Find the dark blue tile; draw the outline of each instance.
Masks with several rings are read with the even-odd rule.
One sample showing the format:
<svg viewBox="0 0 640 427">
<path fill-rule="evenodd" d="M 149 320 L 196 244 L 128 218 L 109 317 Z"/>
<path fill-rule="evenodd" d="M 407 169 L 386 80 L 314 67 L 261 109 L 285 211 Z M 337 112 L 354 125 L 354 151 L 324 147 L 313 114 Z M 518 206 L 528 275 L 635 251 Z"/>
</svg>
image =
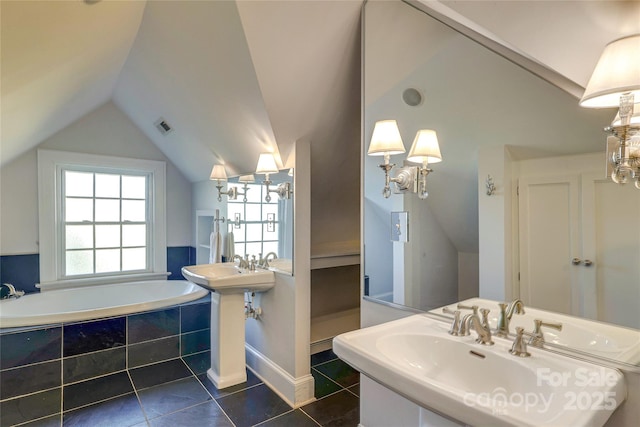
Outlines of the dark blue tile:
<svg viewBox="0 0 640 427">
<path fill-rule="evenodd" d="M 180 341 L 178 335 L 166 338 L 145 342 L 138 344 L 130 345 L 128 349 L 128 364 L 129 368 L 141 366 L 177 358 L 181 355 L 179 347 Z"/>
<path fill-rule="evenodd" d="M 20 427 L 62 427 L 62 414 L 57 414 L 52 416 L 40 419 L 20 425 Z"/>
<path fill-rule="evenodd" d="M 205 352 L 188 355 L 183 357 L 184 362 L 188 365 L 191 370 L 197 375 L 204 373 L 211 367 L 211 351 L 205 351 Z"/>
<path fill-rule="evenodd" d="M 180 312 L 178 307 L 168 309 L 133 315 L 128 316 L 128 343 L 132 344 L 155 339 L 176 335 L 180 334 Z"/>
<path fill-rule="evenodd" d="M 338 391 L 343 389 L 342 387 L 314 369 L 312 369 L 311 372 L 314 378 L 314 395 L 317 399 L 321 398 Z"/>
<path fill-rule="evenodd" d="M 178 412 L 153 419 L 150 423 L 152 427 L 165 427 L 188 426 L 200 426 L 233 427 L 233 425 L 215 402 L 209 401 L 183 410 Z"/>
<path fill-rule="evenodd" d="M 197 252 L 195 247 L 189 247 L 189 265 L 195 265 L 197 262 Z"/>
<path fill-rule="evenodd" d="M 64 417 L 63 422 L 65 427 L 84 427 L 88 426 L 95 427 L 112 427 L 116 426 L 121 427 L 132 426 L 139 423 L 145 422 L 145 417 L 135 394 L 130 394 L 101 402 L 75 410 L 64 413 Z"/>
<path fill-rule="evenodd" d="M 51 328 L 4 334 L 0 335 L 0 369 L 4 369 L 55 359 L 61 357 L 61 326 Z"/>
<path fill-rule="evenodd" d="M 186 246 L 182 246 L 178 247 L 167 247 L 167 268 L 171 275 L 167 278 L 170 280 L 184 280 L 184 277 L 182 276 L 181 269 L 184 266 L 190 265 L 190 247 Z"/>
<path fill-rule="evenodd" d="M 28 395 L 24 397 L 3 401 L 0 404 L 0 427 L 10 426 L 46 417 L 60 412 L 61 400 L 62 394 L 60 388 L 54 389 L 35 394 Z"/>
<path fill-rule="evenodd" d="M 151 387 L 138 392 L 141 404 L 147 416 L 150 420 L 157 417 L 177 411 L 211 400 L 210 396 L 198 381 L 194 377 L 191 377 Z"/>
<path fill-rule="evenodd" d="M 64 325 L 64 357 L 72 356 L 90 352 L 112 348 L 125 345 L 126 341 L 125 325 L 127 320 L 124 316 L 116 318 L 80 323 Z"/>
<path fill-rule="evenodd" d="M 277 417 L 269 420 L 263 423 L 259 424 L 260 427 L 318 427 L 318 424 L 314 421 L 307 415 L 299 409 L 297 409 Z"/>
<path fill-rule="evenodd" d="M 359 398 L 344 389 L 343 391 L 336 393 L 302 407 L 301 409 L 312 418 L 321 425 L 325 427 L 342 426 L 357 426 L 359 422 Z"/>
<path fill-rule="evenodd" d="M 346 388 L 358 383 L 359 383 L 359 372 L 352 368 L 340 359 L 337 359 L 326 363 L 315 366 L 314 368 L 329 378 Z"/>
<path fill-rule="evenodd" d="M 292 408 L 274 392 L 264 384 L 262 384 L 229 395 L 216 400 L 221 407 L 227 414 L 233 423 L 238 427 L 246 427 L 254 425 L 290 411 Z"/>
<path fill-rule="evenodd" d="M 324 351 L 311 355 L 311 365 L 312 367 L 322 363 L 324 363 L 338 358 L 335 354 L 331 349 L 329 349 Z"/>
<path fill-rule="evenodd" d="M 86 380 L 91 378 L 121 371 L 126 369 L 126 351 L 125 347 L 120 347 L 113 349 L 105 350 L 67 358 L 63 359 L 63 376 L 65 384 Z"/>
<path fill-rule="evenodd" d="M 79 407 L 91 404 L 116 397 L 128 394 L 133 392 L 133 387 L 126 372 L 117 373 L 73 384 L 64 386 L 64 411 L 75 409 Z"/>
<path fill-rule="evenodd" d="M 28 293 L 39 292 L 39 289 L 35 287 L 35 284 L 40 282 L 39 269 L 39 254 L 28 254 L 24 255 L 8 255 L 0 256 L 0 283 L 10 283 L 14 285 L 16 289 L 24 291 Z"/>
<path fill-rule="evenodd" d="M 129 370 L 130 374 L 137 391 L 164 383 L 192 376 L 192 373 L 183 361 L 178 359 L 168 361 Z"/>
<path fill-rule="evenodd" d="M 219 390 L 215 386 L 207 376 L 207 374 L 205 373 L 197 375 L 198 379 L 212 396 L 216 399 L 223 397 L 236 392 L 262 383 L 262 381 L 251 371 L 247 369 L 247 380 L 246 382 L 229 387 Z"/>
<path fill-rule="evenodd" d="M 61 386 L 61 359 L 2 371 L 0 371 L 0 399 L 7 399 L 40 391 Z"/>
<path fill-rule="evenodd" d="M 207 329 L 196 332 L 189 333 L 181 335 L 181 355 L 183 356 L 191 354 L 205 351 L 210 350 L 210 330 Z"/>
<path fill-rule="evenodd" d="M 210 328 L 211 316 L 211 303 L 205 303 L 203 304 L 194 304 L 184 305 L 180 307 L 181 311 L 181 333 L 191 332 Z"/>
<path fill-rule="evenodd" d="M 356 385 L 349 387 L 347 390 L 351 392 L 357 396 L 360 396 L 360 384 L 356 384 Z"/>
</svg>

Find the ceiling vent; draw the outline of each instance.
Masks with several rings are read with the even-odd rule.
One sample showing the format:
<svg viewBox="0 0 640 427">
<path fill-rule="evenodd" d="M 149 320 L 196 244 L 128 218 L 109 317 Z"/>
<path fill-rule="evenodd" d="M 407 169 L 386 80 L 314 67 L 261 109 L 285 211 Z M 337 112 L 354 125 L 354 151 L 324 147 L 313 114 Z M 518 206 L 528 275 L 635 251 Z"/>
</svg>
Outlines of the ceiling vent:
<svg viewBox="0 0 640 427">
<path fill-rule="evenodd" d="M 155 127 L 159 130 L 162 135 L 165 135 L 173 131 L 173 128 L 169 125 L 165 119 L 161 118 L 155 122 Z"/>
</svg>

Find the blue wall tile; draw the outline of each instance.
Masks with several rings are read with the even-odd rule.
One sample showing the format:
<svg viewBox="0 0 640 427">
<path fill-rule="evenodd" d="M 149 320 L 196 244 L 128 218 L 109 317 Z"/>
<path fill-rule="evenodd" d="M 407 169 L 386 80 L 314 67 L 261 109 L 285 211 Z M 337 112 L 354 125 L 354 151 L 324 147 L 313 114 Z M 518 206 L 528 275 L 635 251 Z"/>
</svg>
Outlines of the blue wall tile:
<svg viewBox="0 0 640 427">
<path fill-rule="evenodd" d="M 180 247 L 167 247 L 167 270 L 172 273 L 169 277 L 169 280 L 185 280 L 181 272 L 181 268 L 184 266 L 190 265 L 190 247 L 186 246 Z"/>
<path fill-rule="evenodd" d="M 200 304 L 184 305 L 180 307 L 181 313 L 181 333 L 185 333 L 210 328 L 211 318 L 211 303 L 206 303 L 204 304 Z"/>
<path fill-rule="evenodd" d="M 61 327 L 54 327 L 52 328 L 41 329 L 22 332 L 10 333 L 0 335 L 0 369 L 4 369 L 61 358 Z"/>
<path fill-rule="evenodd" d="M 174 308 L 140 314 L 130 315 L 128 321 L 128 343 L 132 344 L 155 339 L 176 335 L 180 334 L 180 312 L 178 306 Z"/>
<path fill-rule="evenodd" d="M 39 254 L 30 254 L 26 255 L 8 255 L 0 256 L 0 283 L 10 283 L 14 285 L 16 289 L 24 291 L 28 293 L 35 292 L 39 292 L 39 289 L 35 287 L 35 283 L 39 283 L 40 278 L 39 273 Z"/>
<path fill-rule="evenodd" d="M 54 414 L 60 412 L 61 402 L 62 397 L 61 388 L 56 388 L 41 393 L 33 394 L 18 398 L 4 401 L 0 403 L 0 425 L 5 426 L 10 426 Z"/>
<path fill-rule="evenodd" d="M 63 342 L 63 351 L 65 357 L 122 346 L 126 345 L 126 333 L 125 329 L 126 321 L 126 317 L 119 317 L 110 319 L 81 323 L 64 325 Z"/>
</svg>

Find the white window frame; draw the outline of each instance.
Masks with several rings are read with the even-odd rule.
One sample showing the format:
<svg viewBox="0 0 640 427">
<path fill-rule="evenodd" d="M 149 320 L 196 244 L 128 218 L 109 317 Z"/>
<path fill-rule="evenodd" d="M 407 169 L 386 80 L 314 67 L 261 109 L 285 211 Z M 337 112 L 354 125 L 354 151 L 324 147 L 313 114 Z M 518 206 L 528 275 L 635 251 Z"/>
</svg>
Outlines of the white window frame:
<svg viewBox="0 0 640 427">
<path fill-rule="evenodd" d="M 40 282 L 37 286 L 41 291 L 82 286 L 156 279 L 163 279 L 167 277 L 166 243 L 166 162 L 40 149 L 37 151 L 38 161 L 39 236 L 40 258 Z M 66 168 L 79 168 L 94 172 L 111 172 L 116 170 L 120 173 L 146 174 L 149 178 L 149 216 L 148 221 L 151 227 L 148 245 L 150 250 L 147 271 L 128 274 L 120 272 L 109 275 L 102 274 L 90 277 L 74 278 L 64 278 L 62 258 L 65 253 L 63 246 L 64 218 L 62 218 L 62 170 Z"/>
</svg>

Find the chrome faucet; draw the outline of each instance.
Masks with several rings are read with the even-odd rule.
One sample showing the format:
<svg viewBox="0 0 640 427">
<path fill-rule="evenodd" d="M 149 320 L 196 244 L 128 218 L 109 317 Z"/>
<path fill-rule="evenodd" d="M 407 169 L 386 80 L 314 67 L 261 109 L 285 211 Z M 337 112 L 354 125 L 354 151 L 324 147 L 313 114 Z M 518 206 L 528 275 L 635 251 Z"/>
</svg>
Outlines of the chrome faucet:
<svg viewBox="0 0 640 427">
<path fill-rule="evenodd" d="M 276 253 L 272 252 L 270 252 L 264 257 L 262 266 L 266 268 L 270 267 L 269 266 L 269 257 L 272 256 L 274 257 L 270 260 L 274 260 L 278 258 Z"/>
<path fill-rule="evenodd" d="M 502 337 L 506 338 L 509 333 L 509 325 L 511 318 L 514 313 L 519 314 L 525 314 L 524 303 L 520 299 L 516 299 L 507 305 L 506 303 L 499 303 L 500 311 L 497 327 L 496 336 Z"/>
<path fill-rule="evenodd" d="M 546 322 L 539 319 L 534 319 L 534 329 L 532 334 L 524 333 L 530 336 L 529 344 L 538 347 L 542 348 L 545 341 L 544 335 L 541 328 L 546 327 L 552 328 L 561 331 L 562 329 L 562 323 L 556 323 Z"/>
<path fill-rule="evenodd" d="M 463 324 L 467 335 L 469 330 L 471 324 L 472 324 L 478 336 L 476 342 L 483 345 L 493 345 L 494 343 L 491 338 L 491 331 L 488 322 L 488 317 L 489 309 L 480 309 L 482 316 L 482 321 L 477 314 L 469 314 L 464 317 Z"/>
<path fill-rule="evenodd" d="M 12 297 L 17 299 L 18 298 L 24 295 L 25 293 L 24 291 L 16 290 L 14 286 L 13 285 L 8 283 L 3 283 L 5 284 L 0 285 L 0 299 L 7 299 Z"/>
<path fill-rule="evenodd" d="M 246 269 L 250 266 L 249 265 L 248 261 L 242 258 L 242 256 L 236 254 L 233 258 L 234 262 L 237 259 L 239 261 L 238 266 L 238 268 L 242 269 Z"/>
</svg>

